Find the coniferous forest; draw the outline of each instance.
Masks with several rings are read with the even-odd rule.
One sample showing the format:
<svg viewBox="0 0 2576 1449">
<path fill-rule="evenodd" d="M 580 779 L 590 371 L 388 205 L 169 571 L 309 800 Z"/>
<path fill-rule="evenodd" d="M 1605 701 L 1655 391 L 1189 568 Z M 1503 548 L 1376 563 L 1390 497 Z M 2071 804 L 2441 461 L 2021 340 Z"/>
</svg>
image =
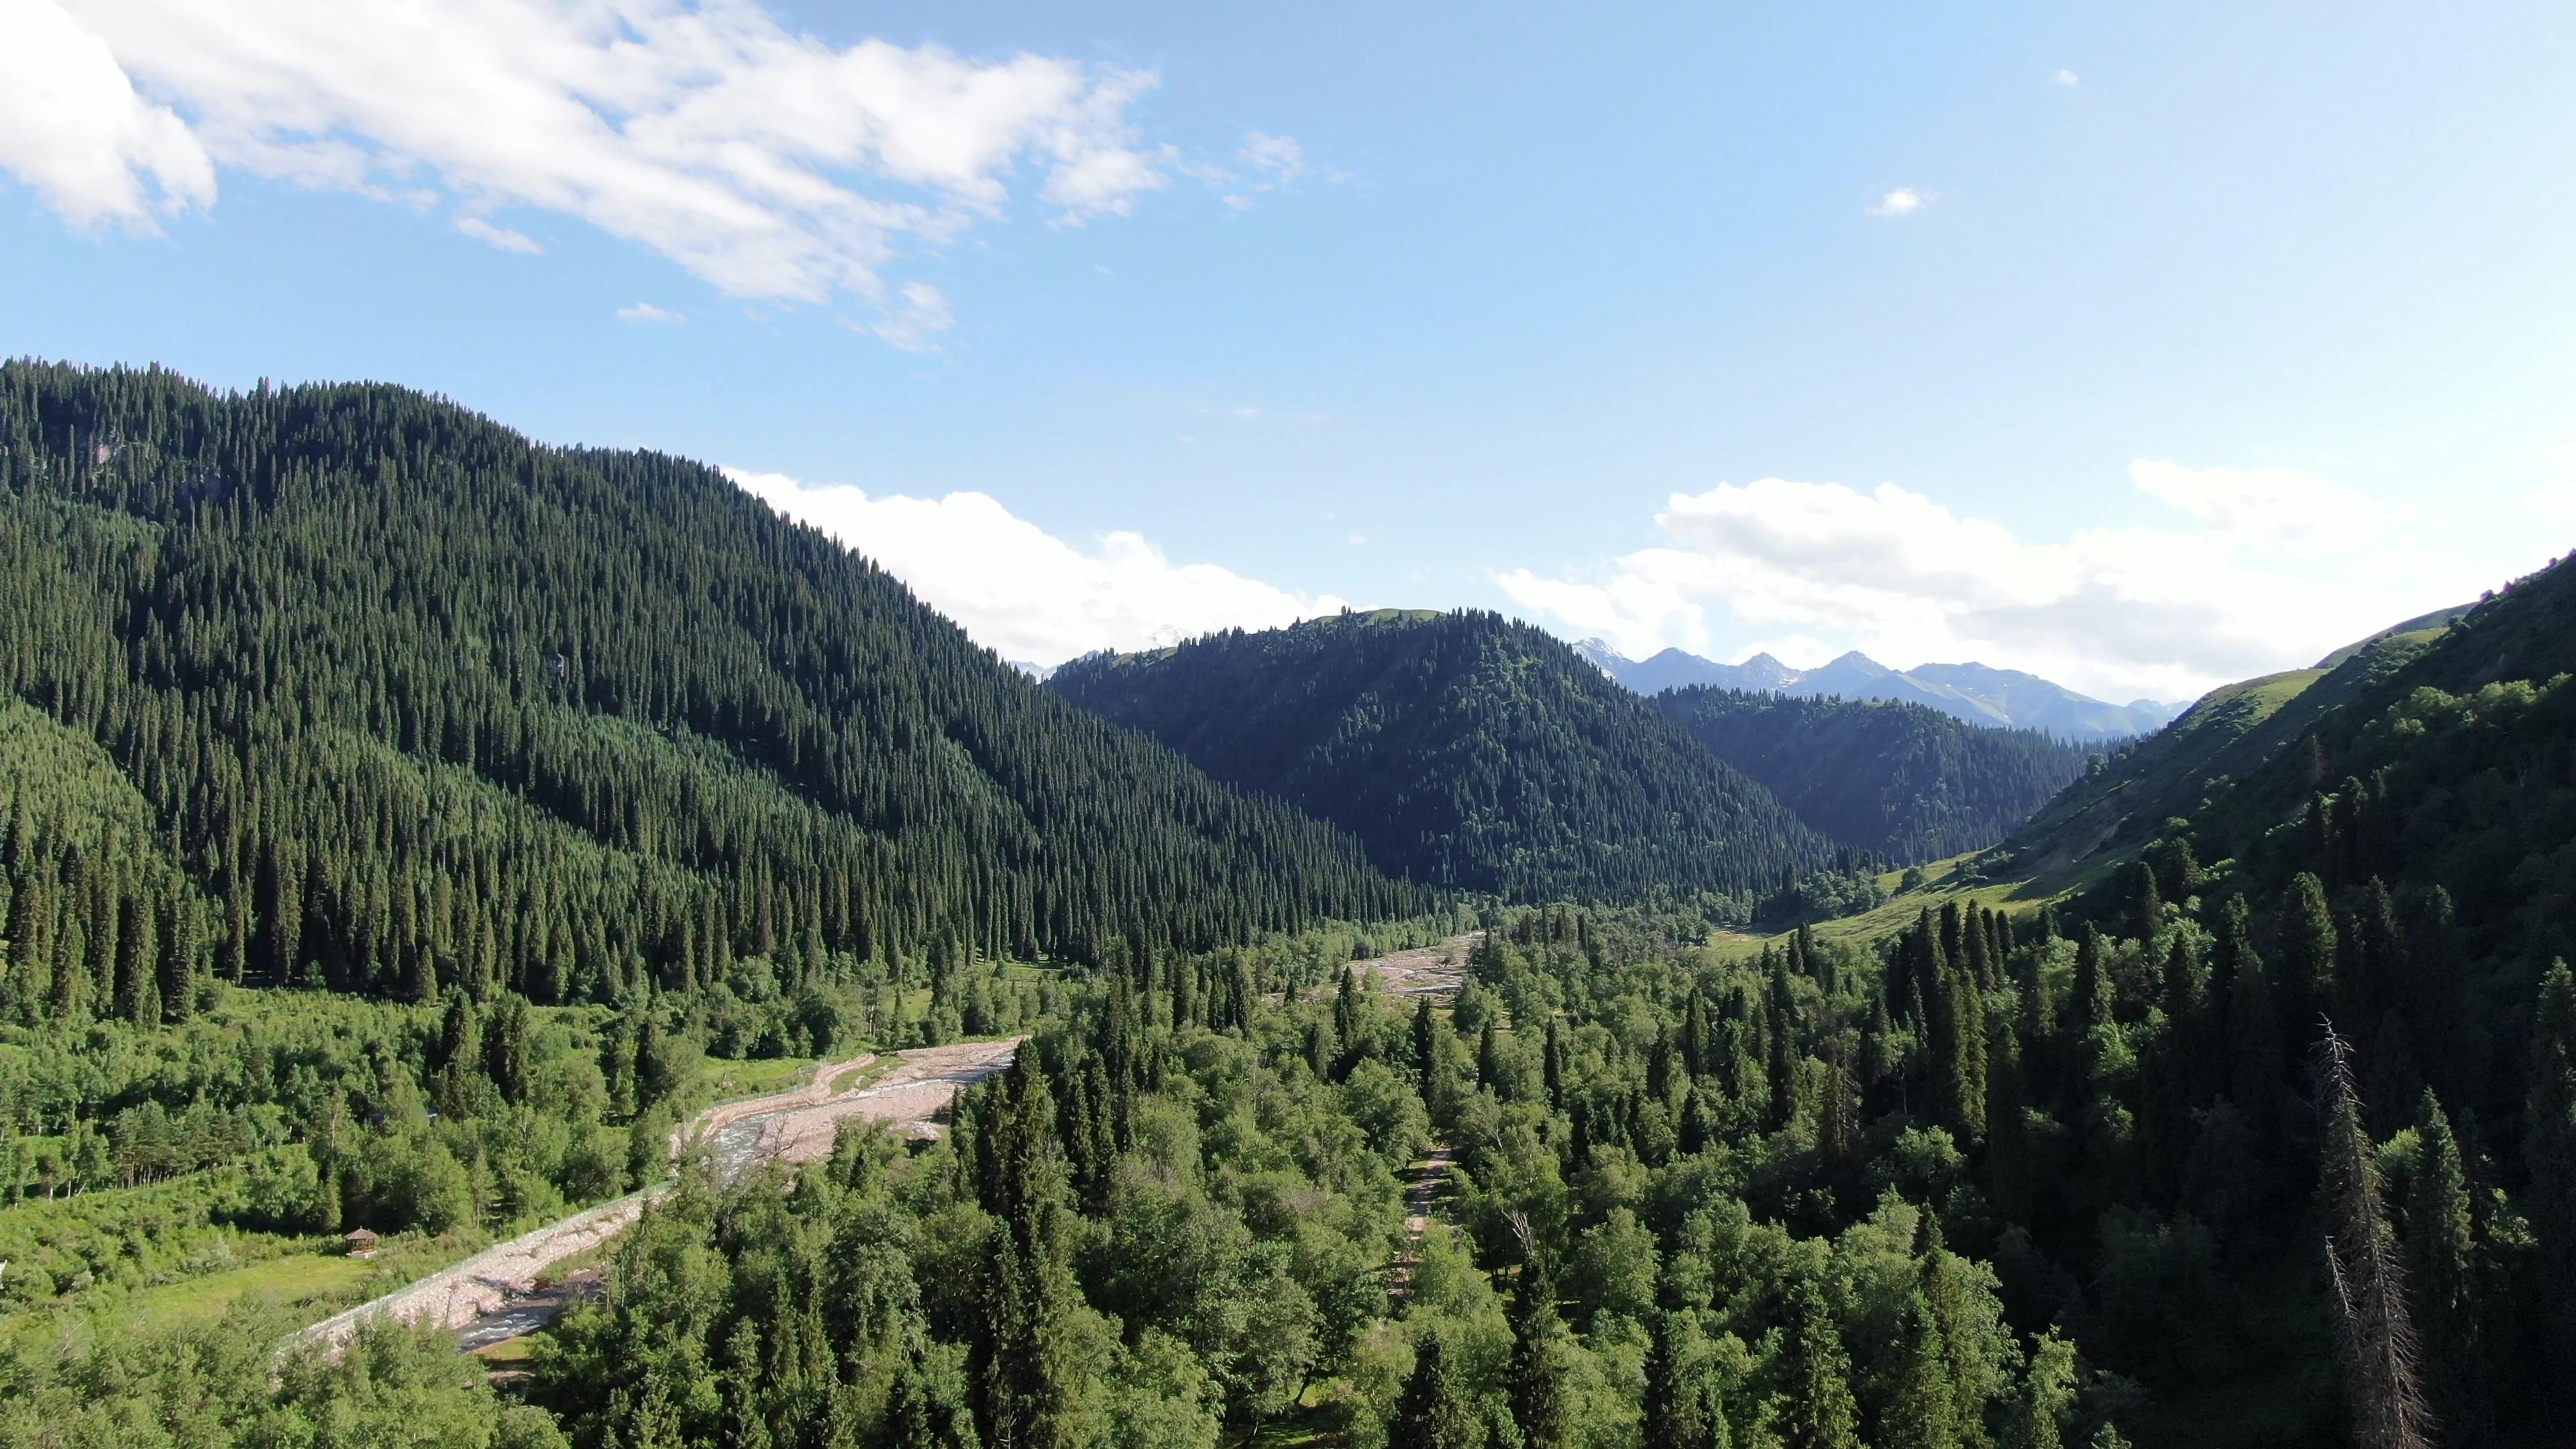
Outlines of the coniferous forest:
<svg viewBox="0 0 2576 1449">
<path fill-rule="evenodd" d="M 1049 686 L 1085 708 L 1162 740 L 1219 779 L 1282 799 L 1358 834 L 1382 869 L 1427 883 L 1537 901 L 1578 894 L 1713 893 L 1751 899 L 1783 877 L 1829 869 L 1834 846 L 1773 797 L 1548 634 L 1491 614 L 1379 611 L 1260 632 L 1228 631 L 1151 654 L 1083 658 L 1055 671 Z"/>
<path fill-rule="evenodd" d="M 2053 1449 L 2057 1446 L 2558 1446 L 2576 1319 L 2576 567 L 2552 566 L 2451 621 L 2228 691 L 2104 762 L 1888 707 L 1700 695 L 1635 701 L 1545 636 L 1485 615 L 1356 615 L 1080 664 L 1039 689 L 859 559 L 676 458 L 542 448 L 449 404 L 384 386 L 212 393 L 167 374 L 10 364 L 0 380 L 0 1444 L 818 1449 L 1195 1449 L 1283 1443 L 1425 1449 Z M 670 1142 L 682 1115 L 811 1062 L 963 1038 L 1026 1040 L 927 1140 L 845 1129 L 820 1161 L 729 1176 Z M 676 1179 L 586 1263 L 599 1287 L 499 1359 L 384 1324 L 324 1353 L 293 1330 L 486 1241 Z M 1867 913 L 1754 934 L 1762 905 L 1816 876 L 1853 880 Z M 2009 839 L 1886 901 L 1867 867 Z M 384 1234 L 386 1266 L 311 1285 L 341 1233 Z M 1402 946 L 1436 969 L 1353 967 Z"/>
<path fill-rule="evenodd" d="M 839 956 L 887 963 L 954 941 L 990 955 L 1098 957 L 1129 942 L 1207 947 L 1325 918 L 1402 915 L 1423 897 L 1372 872 L 1351 842 L 1280 807 L 1218 790 L 1174 757 L 1057 704 L 861 560 L 774 516 L 710 470 L 657 456 L 544 450 L 456 407 L 388 387 L 304 388 L 219 398 L 170 375 L 14 365 L 0 373 L 0 660 L 26 767 L 5 819 L 12 1007 L 29 1016 L 185 1017 L 204 977 L 429 1000 L 447 986 L 515 991 L 535 1002 L 606 1001 L 723 978 L 734 954 L 765 956 L 791 981 Z"/>
<path fill-rule="evenodd" d="M 1920 704 L 1787 695 L 1693 687 L 1653 695 L 1649 701 L 1725 761 L 1771 790 L 1798 815 L 1835 840 L 1905 864 L 1995 846 L 2086 770 L 2092 750 L 2036 731 L 1981 728 Z"/>
</svg>

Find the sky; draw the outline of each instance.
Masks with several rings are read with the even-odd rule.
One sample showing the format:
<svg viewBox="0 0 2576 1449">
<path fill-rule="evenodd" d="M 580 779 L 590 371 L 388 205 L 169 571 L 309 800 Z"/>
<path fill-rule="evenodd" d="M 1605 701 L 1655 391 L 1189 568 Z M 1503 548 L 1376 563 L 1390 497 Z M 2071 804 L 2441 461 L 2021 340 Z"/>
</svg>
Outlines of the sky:
<svg viewBox="0 0 2576 1449">
<path fill-rule="evenodd" d="M 1663 647 L 1811 665 L 1856 647 L 1893 666 L 1976 659 L 2126 702 L 2300 665 L 2393 621 L 2473 597 L 2576 544 L 2576 6 L 2534 4 L 1800 5 L 887 5 L 639 0 L 0 0 L 0 354 L 171 367 L 215 386 L 368 377 L 441 392 L 546 442 L 648 447 L 714 462 L 759 497 L 879 560 L 1004 657 L 1036 663 L 1359 606 L 1489 607 L 1641 657 Z"/>
</svg>

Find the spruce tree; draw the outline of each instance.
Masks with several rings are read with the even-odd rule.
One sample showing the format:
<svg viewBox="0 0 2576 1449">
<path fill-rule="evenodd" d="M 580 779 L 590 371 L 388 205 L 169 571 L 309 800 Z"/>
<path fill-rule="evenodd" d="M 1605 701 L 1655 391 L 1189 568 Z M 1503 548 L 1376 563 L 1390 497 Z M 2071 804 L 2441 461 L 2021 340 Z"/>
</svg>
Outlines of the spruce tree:
<svg viewBox="0 0 2576 1449">
<path fill-rule="evenodd" d="M 1817 1289 L 1810 1287 L 1800 1295 L 1797 1324 L 1786 1348 L 1786 1362 L 1781 1372 L 1782 1395 L 1775 1429 L 1783 1449 L 1863 1449 L 1859 1431 L 1859 1408 L 1850 1386 L 1851 1365 L 1839 1332 Z"/>
<path fill-rule="evenodd" d="M 1998 1014 L 1990 1026 L 1989 1073 L 1986 1134 L 1989 1189 L 1995 1206 L 2008 1223 L 2027 1223 L 2030 1218 L 2033 1198 L 2034 1172 L 2028 1129 L 2022 1056 L 2011 1020 Z"/>
<path fill-rule="evenodd" d="M 1341 975 L 1334 1008 L 1333 1026 L 1339 1054 L 1331 1072 L 1334 1080 L 1343 1080 L 1357 1064 L 1367 1047 L 1364 1016 L 1363 988 L 1358 969 L 1345 968 Z"/>
<path fill-rule="evenodd" d="M 1431 999 L 1428 995 L 1418 998 L 1411 1028 L 1411 1038 L 1415 1058 L 1417 1091 L 1427 1110 L 1434 1108 L 1438 1099 L 1437 1084 L 1436 1024 Z"/>
<path fill-rule="evenodd" d="M 1456 1381 L 1442 1336 L 1435 1330 L 1425 1332 L 1418 1346 L 1415 1365 L 1387 1427 L 1387 1449 L 1477 1449 L 1485 1440 L 1484 1425 L 1473 1404 Z"/>
<path fill-rule="evenodd" d="M 2428 1399 L 2448 1438 L 2455 1443 L 2480 1442 L 2488 1419 L 2477 1287 L 2478 1278 L 2468 1182 L 2458 1140 L 2433 1090 L 2422 1091 L 2417 1116 L 2417 1159 L 2407 1185 L 2405 1259 L 2414 1321 L 2423 1350 Z"/>
<path fill-rule="evenodd" d="M 2232 951 L 2233 964 L 2227 1012 L 2228 1030 L 2227 1082 L 2229 1094 L 2261 1142 L 2272 1138 L 2281 1124 L 2278 1105 L 2283 1095 L 2287 1070 L 2277 1006 L 2265 964 L 2247 943 Z"/>
<path fill-rule="evenodd" d="M 2338 1351 L 2348 1430 L 2359 1449 L 2418 1449 L 2429 1444 L 2429 1419 L 2420 1384 L 2420 1363 L 2396 1246 L 2385 1218 L 2383 1185 L 2352 1070 L 2350 1047 L 2328 1026 L 2314 1053 L 2314 1078 L 2320 1127 L 2320 1195 L 2328 1222 L 2327 1261 L 2336 1310 Z"/>
<path fill-rule="evenodd" d="M 1555 1281 L 1547 1253 L 1535 1243 L 1529 1243 L 1509 1315 L 1513 1341 L 1509 1364 L 1511 1414 L 1527 1449 L 1566 1449 L 1574 1440 L 1575 1416 L 1562 1341 L 1566 1333 L 1555 1304 Z"/>
<path fill-rule="evenodd" d="M 1768 1124 L 1774 1131 L 1787 1128 L 1797 1110 L 1797 1064 L 1801 1056 L 1799 1048 L 1799 1022 L 1794 993 L 1785 964 L 1775 964 L 1766 995 L 1766 1021 L 1768 1041 L 1765 1076 L 1769 1092 Z"/>
<path fill-rule="evenodd" d="M 982 1096 L 975 1126 L 979 1195 L 990 1218 L 979 1316 L 969 1348 L 969 1377 L 977 1392 L 977 1420 L 983 1439 L 995 1449 L 1068 1449 L 1080 1440 L 1078 1371 L 1067 1320 L 1080 1298 L 1067 1259 L 1054 1109 L 1037 1053 L 1025 1050 Z"/>
<path fill-rule="evenodd" d="M 1719 1414 L 1684 1361 L 1678 1337 L 1678 1315 L 1664 1314 L 1656 1316 L 1646 1365 L 1642 1421 L 1643 1443 L 1658 1449 L 1726 1449 L 1730 1436 L 1724 1416 Z"/>
<path fill-rule="evenodd" d="M 2523 1155 L 2529 1183 L 2524 1206 L 2539 1249 L 2540 1273 L 2530 1287 L 2545 1328 L 2549 1367 L 2558 1374 L 2576 1372 L 2576 978 L 2563 960 L 2555 962 L 2542 981 L 2533 1021 L 2525 1097 Z"/>
<path fill-rule="evenodd" d="M 2127 933 L 2145 948 L 2151 947 L 2161 932 L 2163 923 L 2163 903 L 2159 895 L 2154 869 L 2142 859 L 2130 865 L 2126 887 Z"/>
<path fill-rule="evenodd" d="M 2067 1007 L 2067 1031 L 2071 1043 L 2070 1060 L 2080 1059 L 2081 1045 L 2093 1028 L 2110 1022 L 2113 1014 L 2113 990 L 2103 957 L 2106 944 L 2100 932 L 2088 922 L 2078 942 L 2073 980 Z"/>
<path fill-rule="evenodd" d="M 2334 1008 L 2339 970 L 2339 937 L 2322 882 L 2315 875 L 2304 872 L 2292 878 L 2289 895 L 2281 907 L 2280 935 L 2282 990 L 2287 1040 L 2303 1050 L 2318 1039 L 2321 1019 Z M 2355 1029 L 2365 1029 L 2368 1023 L 2348 1022 Z"/>
<path fill-rule="evenodd" d="M 1881 1419 L 1887 1439 L 1883 1449 L 1961 1449 L 1964 1430 L 1958 1415 L 1955 1388 L 1949 1374 L 1948 1358 L 1934 1313 L 1918 1291 L 1906 1307 L 1895 1375 Z"/>
</svg>

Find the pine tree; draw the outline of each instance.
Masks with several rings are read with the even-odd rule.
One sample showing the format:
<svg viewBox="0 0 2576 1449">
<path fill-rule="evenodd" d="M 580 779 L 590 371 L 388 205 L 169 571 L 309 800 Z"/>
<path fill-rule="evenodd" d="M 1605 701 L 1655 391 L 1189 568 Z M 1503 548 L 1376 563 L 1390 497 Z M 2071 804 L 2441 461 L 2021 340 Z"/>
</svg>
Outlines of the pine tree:
<svg viewBox="0 0 2576 1449">
<path fill-rule="evenodd" d="M 2338 979 L 2334 1010 L 2338 1020 L 2353 1024 L 2355 1028 L 2380 1020 L 2383 1014 L 2405 1010 L 2412 969 L 2394 901 L 2384 881 L 2374 875 L 2369 881 L 2348 933 L 2349 966 Z M 2401 1115 L 2411 1111 L 2414 1104 L 2412 1095 L 2396 1106 Z"/>
<path fill-rule="evenodd" d="M 1411 1039 L 1415 1058 L 1418 1094 L 1427 1109 L 1435 1108 L 1438 1099 L 1437 1086 L 1436 1023 L 1430 996 L 1419 996 L 1411 1027 Z"/>
<path fill-rule="evenodd" d="M 969 1376 L 977 1395 L 977 1422 L 992 1449 L 1068 1449 L 1078 1441 L 1080 1383 L 1066 1319 L 1080 1297 L 1069 1267 L 1063 1228 L 1055 1114 L 1037 1052 L 1023 1050 L 978 1105 L 975 1138 L 979 1197 L 993 1220 L 985 1253 L 984 1310 L 969 1346 Z"/>
<path fill-rule="evenodd" d="M 2576 1372 L 2576 978 L 2563 960 L 2555 962 L 2541 983 L 2532 1029 L 2524 1111 L 2523 1156 L 2529 1179 L 2525 1210 L 2538 1243 L 2541 1272 L 2533 1286 L 2534 1300 L 2549 1328 L 2545 1337 L 2554 1373 Z"/>
<path fill-rule="evenodd" d="M 2056 1003 L 2052 999 L 2039 952 L 2033 951 L 2021 959 L 2016 982 L 2017 992 L 2015 1032 L 2020 1050 L 2024 1094 L 2028 1101 L 2043 1102 L 2054 1100 L 2057 1083 L 2053 1047 L 2058 1039 Z"/>
<path fill-rule="evenodd" d="M 2096 1027 L 2113 1020 L 2112 984 L 2103 963 L 2104 940 L 2099 931 L 2088 922 L 2078 942 L 2073 980 L 2067 1007 L 2070 1059 L 2077 1059 L 2084 1038 Z"/>
<path fill-rule="evenodd" d="M 2030 1219 L 2033 1199 L 2034 1171 L 2027 1121 L 2022 1056 L 2011 1020 L 1999 1015 L 1991 1022 L 1986 1136 L 1989 1185 L 1994 1205 L 2008 1223 L 2027 1223 Z"/>
<path fill-rule="evenodd" d="M 1729 1439 L 1728 1426 L 1682 1361 L 1675 1314 L 1658 1315 L 1653 1328 L 1646 1367 L 1642 1422 L 1643 1443 L 1658 1449 L 1726 1449 Z"/>
<path fill-rule="evenodd" d="M 1769 1050 L 1766 1059 L 1766 1080 L 1769 1092 L 1768 1124 L 1774 1131 L 1785 1129 L 1795 1117 L 1797 1106 L 1797 1064 L 1801 1056 L 1798 1040 L 1799 1019 L 1793 990 L 1785 965 L 1775 964 L 1766 996 L 1766 1024 Z"/>
<path fill-rule="evenodd" d="M 195 1014 L 199 975 L 200 943 L 198 917 L 183 888 L 175 882 L 163 892 L 160 908 L 159 993 L 161 1008 L 168 1021 L 187 1022 Z"/>
<path fill-rule="evenodd" d="M 2321 1195 L 2330 1227 L 2326 1247 L 2337 1309 L 2338 1347 L 2349 1432 L 2360 1449 L 2416 1449 L 2429 1444 L 2429 1419 L 2419 1382 L 2418 1349 L 2408 1311 L 2402 1271 L 2383 1209 L 2384 1190 L 2353 1077 L 2350 1048 L 2328 1026 L 2315 1052 L 2314 1076 L 2320 1127 Z"/>
<path fill-rule="evenodd" d="M 1438 1331 L 1425 1332 L 1418 1347 L 1415 1365 L 1387 1428 L 1387 1449 L 1477 1449 L 1485 1440 L 1484 1424 L 1454 1378 L 1444 1341 Z"/>
<path fill-rule="evenodd" d="M 1846 1179 L 1858 1165 L 1861 1145 L 1860 1095 L 1839 1043 L 1829 1044 L 1817 1122 L 1817 1146 L 1820 1162 L 1829 1179 Z"/>
<path fill-rule="evenodd" d="M 886 1409 L 885 1449 L 982 1449 L 972 1419 L 939 1397 L 922 1342 L 915 1332 L 896 1372 Z"/>
<path fill-rule="evenodd" d="M 1575 1424 L 1574 1406 L 1561 1342 L 1566 1332 L 1556 1309 L 1554 1274 L 1544 1250 L 1530 1243 L 1509 1313 L 1513 1340 L 1509 1364 L 1511 1412 L 1527 1449 L 1565 1449 L 1573 1443 Z"/>
<path fill-rule="evenodd" d="M 1776 1430 L 1783 1449 L 1861 1449 L 1858 1406 L 1850 1386 L 1851 1366 L 1840 1335 L 1818 1292 L 1811 1287 L 1802 1294 L 1797 1325 L 1786 1351 L 1787 1361 L 1781 1373 L 1782 1392 Z"/>
<path fill-rule="evenodd" d="M 2227 1007 L 2228 1022 L 2227 1080 L 2230 1097 L 2246 1118 L 2259 1141 L 2271 1140 L 2281 1124 L 2277 1105 L 2282 1098 L 2287 1072 L 2277 1007 L 2264 961 L 2246 943 L 2230 951 L 2233 962 Z"/>
<path fill-rule="evenodd" d="M 1677 1135 L 1677 1150 L 1686 1155 L 1701 1152 L 1714 1140 L 1714 1133 L 1707 1114 L 1699 1085 L 1693 1084 L 1686 1089 Z"/>
<path fill-rule="evenodd" d="M 2476 1291 L 2477 1267 L 2468 1182 L 2458 1141 L 2435 1093 L 2423 1090 L 2417 1116 L 2417 1159 L 2407 1187 L 2405 1257 L 2413 1316 L 2425 1356 L 2426 1382 L 2431 1406 L 2453 1443 L 2481 1441 L 2487 1420 L 2483 1352 Z"/>
<path fill-rule="evenodd" d="M 1687 1002 L 1683 1019 L 1681 1042 L 1685 1068 L 1694 1079 L 1710 1074 L 1714 1068 L 1714 1045 L 1711 1021 L 1703 993 L 1694 986 Z"/>
<path fill-rule="evenodd" d="M 2283 904 L 2280 931 L 2283 1005 L 2287 1014 L 2287 1039 L 2303 1049 L 2318 1039 L 2321 1019 L 2333 1008 L 2338 990 L 2339 938 L 2322 882 L 2313 874 L 2302 873 L 2292 878 L 2289 895 Z"/>
<path fill-rule="evenodd" d="M 485 1034 L 482 1067 L 504 1099 L 514 1104 L 525 1102 L 530 1082 L 530 1026 L 527 1002 L 514 993 L 507 993 L 496 1006 Z"/>
<path fill-rule="evenodd" d="M 1345 967 L 1341 974 L 1333 1014 L 1334 1037 L 1338 1045 L 1338 1056 L 1331 1073 L 1335 1081 L 1345 1079 L 1367 1049 L 1364 1015 L 1363 988 L 1358 970 Z"/>
<path fill-rule="evenodd" d="M 2128 873 L 2126 910 L 2128 934 L 2144 947 L 2151 947 L 2163 928 L 2163 903 L 2159 894 L 2154 870 L 2145 860 L 2132 863 Z"/>
<path fill-rule="evenodd" d="M 1942 1339 L 1931 1309 L 1918 1291 L 1906 1309 L 1895 1380 L 1881 1420 L 1886 1431 L 1886 1449 L 1960 1449 L 1964 1436 Z"/>
</svg>

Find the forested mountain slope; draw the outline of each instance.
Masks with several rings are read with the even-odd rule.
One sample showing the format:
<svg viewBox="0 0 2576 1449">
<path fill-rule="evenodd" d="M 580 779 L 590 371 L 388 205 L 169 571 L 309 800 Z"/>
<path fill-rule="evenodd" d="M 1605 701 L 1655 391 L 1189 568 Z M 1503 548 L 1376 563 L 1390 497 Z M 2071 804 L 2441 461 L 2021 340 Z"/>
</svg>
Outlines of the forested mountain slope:
<svg viewBox="0 0 2576 1449">
<path fill-rule="evenodd" d="M 13 741 L 0 782 L 0 1008 L 15 1017 L 184 1016 L 206 973 L 250 983 L 312 983 L 426 1000 L 444 986 L 513 988 L 539 1002 L 618 999 L 648 981 L 673 989 L 721 978 L 734 955 L 770 956 L 790 981 L 839 960 L 897 962 L 942 948 L 1090 957 L 1135 941 L 1205 947 L 1326 916 L 1385 917 L 1421 899 L 1370 868 L 1355 842 L 1276 803 L 1236 795 L 1162 748 L 1069 707 L 990 655 L 864 560 L 773 514 L 710 469 L 659 454 L 542 448 L 460 407 L 389 386 L 315 386 L 220 396 L 170 374 L 0 366 L 0 726 Z"/>
<path fill-rule="evenodd" d="M 2358 919 L 2373 909 L 2365 889 L 2381 883 L 2400 900 L 2439 889 L 2462 932 L 2459 978 L 2438 981 L 2445 1015 L 2461 1020 L 2459 992 L 2485 993 L 2493 1013 L 2483 1025 L 2517 1037 L 2528 988 L 2552 958 L 2576 952 L 2576 568 L 2562 562 L 2511 585 L 2448 625 L 2379 635 L 2230 745 L 2219 765 L 2180 773 L 2204 781 L 2202 797 L 2161 817 L 2144 853 L 2173 895 L 2187 860 L 2216 861 L 2226 867 L 2202 889 L 2243 889 L 2259 901 L 2291 889 L 2294 877 L 2314 876 L 2336 908 Z M 2367 1039 L 2385 1002 L 2372 996 L 2370 1017 L 2346 1028 Z M 2149 778 L 2140 784 L 2179 801 L 2182 782 Z"/>
<path fill-rule="evenodd" d="M 1929 706 L 1690 687 L 1654 696 L 1648 701 L 1718 755 L 1774 792 L 1805 821 L 1838 842 L 1875 852 L 1902 864 L 1984 848 L 2001 840 L 2086 769 L 2087 750 L 2035 731 L 1979 728 Z"/>
<path fill-rule="evenodd" d="M 1699 747 L 1680 729 L 1548 634 L 1488 613 L 1409 613 L 1390 610 L 1321 619 L 1270 632 L 1217 634 L 1154 653 L 1091 657 L 1058 669 L 1049 686 L 1088 710 L 1156 736 L 1220 779 L 1279 796 L 1362 837 L 1379 866 L 1419 881 L 1541 899 L 1574 892 L 1632 894 L 1651 889 L 1751 894 L 1828 863 L 1832 847 L 1764 789 Z"/>
<path fill-rule="evenodd" d="M 2307 739 L 2320 720 L 2379 691 L 2379 687 L 2443 636 L 2444 626 L 2437 624 L 2387 631 L 2339 651 L 2316 667 L 2279 673 L 2220 687 L 2202 698 L 2166 728 L 2113 755 L 2103 770 L 2084 777 L 2047 804 L 1985 869 L 1990 874 L 2054 872 L 2143 844 L 2171 818 L 2195 810 L 2213 788 L 2251 774 Z"/>
</svg>

